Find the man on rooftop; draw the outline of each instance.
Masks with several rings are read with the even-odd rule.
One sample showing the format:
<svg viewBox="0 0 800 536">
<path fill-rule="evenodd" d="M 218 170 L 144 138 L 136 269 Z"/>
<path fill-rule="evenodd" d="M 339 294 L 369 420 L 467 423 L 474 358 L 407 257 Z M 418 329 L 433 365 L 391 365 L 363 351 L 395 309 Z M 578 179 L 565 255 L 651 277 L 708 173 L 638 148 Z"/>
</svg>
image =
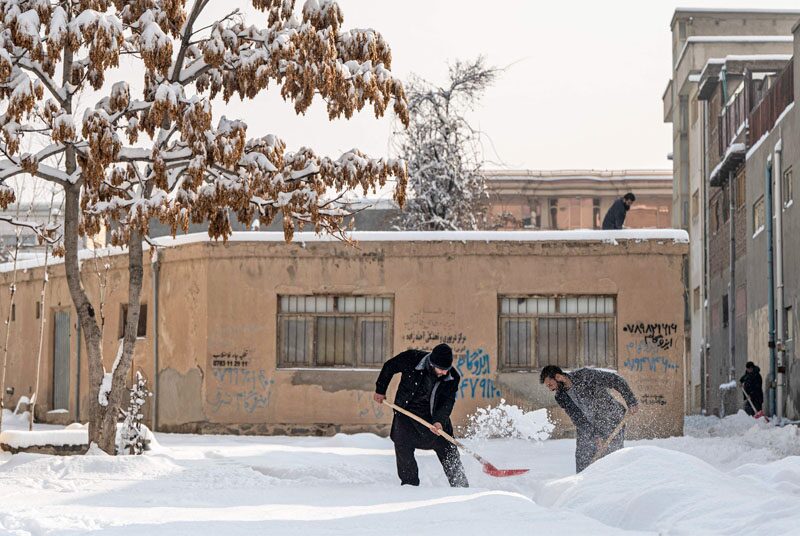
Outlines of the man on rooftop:
<svg viewBox="0 0 800 536">
<path fill-rule="evenodd" d="M 618 198 L 612 205 L 607 212 L 603 221 L 602 228 L 604 230 L 616 230 L 623 229 L 624 222 L 628 211 L 637 198 L 630 192 L 625 194 L 622 198 Z"/>
</svg>

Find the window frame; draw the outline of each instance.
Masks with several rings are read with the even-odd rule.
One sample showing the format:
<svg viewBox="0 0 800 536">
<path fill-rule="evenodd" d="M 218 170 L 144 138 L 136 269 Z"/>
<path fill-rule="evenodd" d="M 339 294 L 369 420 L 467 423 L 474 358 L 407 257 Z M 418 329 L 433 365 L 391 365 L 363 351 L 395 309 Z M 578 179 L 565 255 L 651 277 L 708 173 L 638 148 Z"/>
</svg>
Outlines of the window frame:
<svg viewBox="0 0 800 536">
<path fill-rule="evenodd" d="M 753 237 L 754 237 L 761 233 L 765 228 L 766 221 L 765 200 L 764 195 L 761 195 L 754 201 L 752 211 L 753 233 Z M 758 217 L 756 216 L 760 216 L 760 222 Z"/>
<path fill-rule="evenodd" d="M 390 356 L 393 349 L 395 298 L 393 294 L 380 294 L 371 295 L 327 294 L 277 294 L 276 321 L 276 369 L 306 369 L 313 370 L 328 369 L 351 370 L 364 369 L 379 370 Z M 345 355 L 345 362 L 341 364 L 319 363 L 317 354 L 320 344 L 318 332 L 319 322 L 321 318 L 350 318 L 354 319 L 353 336 L 353 356 L 349 359 Z M 300 319 L 307 321 L 305 338 L 307 338 L 306 359 L 304 363 L 287 362 L 283 346 L 283 320 Z M 364 343 L 362 339 L 365 321 L 382 321 L 386 323 L 386 332 L 382 338 L 383 344 L 382 361 L 375 363 L 364 363 Z M 298 298 L 333 299 L 333 310 L 305 312 L 282 311 L 281 298 Z M 357 298 L 389 299 L 389 311 L 373 312 L 344 311 L 340 308 L 338 298 Z"/>
<path fill-rule="evenodd" d="M 782 178 L 782 192 L 781 190 L 783 208 L 786 209 L 793 205 L 793 170 L 791 165 L 783 169 Z"/>
<path fill-rule="evenodd" d="M 148 314 L 147 303 L 143 302 L 140 305 L 140 312 L 139 321 L 137 327 L 137 339 L 139 340 L 147 338 L 147 326 L 148 322 L 147 316 Z M 124 336 L 127 319 L 127 312 L 129 305 L 128 303 L 120 303 L 120 320 L 118 332 L 118 339 L 122 339 Z"/>
<path fill-rule="evenodd" d="M 539 371 L 544 365 L 553 363 L 540 363 L 540 321 L 544 319 L 559 319 L 574 320 L 575 342 L 574 356 L 567 355 L 567 366 L 561 367 L 570 369 L 589 366 L 618 369 L 619 365 L 617 296 L 606 294 L 563 294 L 555 295 L 533 294 L 509 294 L 507 295 L 498 295 L 497 327 L 498 331 L 498 369 L 502 372 L 528 372 Z M 527 321 L 531 340 L 527 343 L 529 363 L 525 365 L 513 365 L 509 363 L 505 328 L 512 321 L 522 321 Z M 611 354 L 603 360 L 604 364 L 598 366 L 597 351 L 593 363 L 588 357 L 589 349 L 585 343 L 585 334 L 590 323 L 598 324 L 603 323 L 610 324 L 605 333 L 610 342 L 606 342 L 606 351 Z M 559 300 L 571 298 L 578 299 L 586 298 L 611 299 L 613 312 L 605 313 L 560 312 Z M 554 300 L 554 312 L 538 313 L 518 313 L 504 312 L 504 300 L 527 300 L 530 299 Z"/>
</svg>

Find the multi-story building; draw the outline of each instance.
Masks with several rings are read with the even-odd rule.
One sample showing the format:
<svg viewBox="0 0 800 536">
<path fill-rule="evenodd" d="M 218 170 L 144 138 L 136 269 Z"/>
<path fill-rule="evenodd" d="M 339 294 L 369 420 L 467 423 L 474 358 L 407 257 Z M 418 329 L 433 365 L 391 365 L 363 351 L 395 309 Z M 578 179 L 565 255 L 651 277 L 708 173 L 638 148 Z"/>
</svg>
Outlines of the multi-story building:
<svg viewBox="0 0 800 536">
<path fill-rule="evenodd" d="M 786 61 L 792 52 L 791 28 L 800 16 L 800 11 L 678 9 L 671 20 L 672 38 L 672 76 L 663 95 L 665 121 L 673 124 L 673 226 L 687 230 L 690 236 L 690 253 L 684 268 L 686 335 L 685 344 L 691 366 L 686 378 L 687 410 L 691 412 L 719 410 L 719 381 L 730 376 L 730 355 L 726 356 L 723 364 L 715 362 L 717 354 L 711 355 L 712 346 L 729 353 L 731 348 L 718 348 L 727 338 L 719 334 L 713 337 L 709 325 L 717 321 L 723 331 L 722 322 L 727 320 L 735 331 L 737 322 L 721 315 L 726 300 L 725 312 L 736 308 L 735 289 L 725 301 L 722 283 L 730 275 L 717 270 L 719 277 L 713 294 L 720 303 L 712 303 L 709 273 L 711 256 L 707 255 L 711 246 L 719 247 L 728 232 L 722 229 L 730 214 L 725 186 L 717 192 L 707 181 L 716 164 L 708 158 L 720 159 L 717 146 L 712 147 L 709 134 L 718 122 L 709 108 L 714 104 L 700 97 L 700 84 L 704 70 L 708 81 L 714 68 L 723 74 L 725 97 L 735 99 L 740 82 L 737 74 L 738 62 L 747 60 Z M 713 194 L 723 220 L 715 238 L 713 227 L 716 221 L 708 216 Z M 733 112 L 744 114 L 742 100 Z M 737 123 L 736 117 L 726 117 L 727 123 Z M 737 346 L 747 347 L 743 339 Z M 723 88 L 716 93 L 721 99 Z M 742 244 L 739 256 L 746 250 Z M 742 302 L 738 310 L 745 310 Z M 746 330 L 738 326 L 740 334 Z M 741 135 L 738 130 L 730 134 Z M 724 177 L 727 185 L 727 169 Z"/>
<path fill-rule="evenodd" d="M 800 114 L 796 105 L 800 97 L 800 71 L 794 64 L 800 56 L 800 22 L 794 26 L 793 58 L 770 81 L 769 88 L 748 114 L 745 162 L 745 191 L 747 260 L 746 278 L 748 357 L 762 369 L 769 388 L 765 392 L 770 412 L 795 420 L 800 419 L 800 364 L 794 339 L 798 326 L 796 312 L 800 306 L 800 281 L 797 276 L 800 271 L 800 209 L 794 199 L 800 166 Z"/>
<path fill-rule="evenodd" d="M 492 227 L 500 229 L 541 229 L 546 230 L 599 229 L 606 212 L 614 201 L 628 192 L 633 192 L 638 198 L 626 217 L 625 226 L 631 228 L 671 228 L 672 171 L 658 170 L 617 170 L 607 171 L 585 170 L 567 170 L 549 171 L 524 170 L 520 171 L 486 171 L 486 180 L 489 199 L 489 220 Z"/>
</svg>

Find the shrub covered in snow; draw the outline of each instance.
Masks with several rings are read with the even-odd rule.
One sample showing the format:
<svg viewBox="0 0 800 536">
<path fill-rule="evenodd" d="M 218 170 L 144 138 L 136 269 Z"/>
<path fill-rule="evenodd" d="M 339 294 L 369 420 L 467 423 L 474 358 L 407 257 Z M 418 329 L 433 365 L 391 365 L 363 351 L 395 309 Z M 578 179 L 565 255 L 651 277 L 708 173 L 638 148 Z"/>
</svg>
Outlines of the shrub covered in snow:
<svg viewBox="0 0 800 536">
<path fill-rule="evenodd" d="M 123 419 L 122 425 L 118 437 L 117 454 L 141 454 L 145 450 L 146 430 L 142 422 L 144 415 L 140 412 L 148 397 L 153 396 L 146 386 L 147 381 L 137 370 L 136 375 L 136 380 L 130 391 L 130 401 L 127 409 L 121 409 L 120 412 Z"/>
</svg>

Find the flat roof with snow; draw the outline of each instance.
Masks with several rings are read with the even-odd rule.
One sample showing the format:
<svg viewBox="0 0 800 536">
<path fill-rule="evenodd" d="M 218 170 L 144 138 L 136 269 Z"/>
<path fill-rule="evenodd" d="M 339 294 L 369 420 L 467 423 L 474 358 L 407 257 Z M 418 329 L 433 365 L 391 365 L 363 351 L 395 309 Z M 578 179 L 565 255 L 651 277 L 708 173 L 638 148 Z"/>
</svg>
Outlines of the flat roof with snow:
<svg viewBox="0 0 800 536">
<path fill-rule="evenodd" d="M 414 231 L 385 231 L 351 232 L 346 235 L 356 242 L 589 242 L 615 244 L 619 241 L 655 241 L 679 243 L 689 243 L 689 237 L 686 231 L 678 229 L 631 229 L 612 231 L 590 230 L 540 231 L 440 231 L 436 232 Z M 160 237 L 151 240 L 155 245 L 166 248 L 192 244 L 217 242 L 221 244 L 222 240 L 211 239 L 206 233 L 193 233 L 174 237 Z M 284 242 L 283 232 L 236 231 L 228 238 L 228 242 Z M 294 233 L 293 243 L 338 242 L 339 238 L 329 235 L 317 235 L 311 232 Z M 81 250 L 80 260 L 92 259 L 97 257 L 120 255 L 125 253 L 125 248 L 108 248 L 100 250 Z M 45 266 L 43 256 L 18 262 L 15 264 L 18 271 Z M 14 269 L 14 264 L 9 262 L 0 264 L 0 273 L 9 272 Z M 55 265 L 63 263 L 63 259 L 50 257 L 48 264 Z"/>
</svg>

